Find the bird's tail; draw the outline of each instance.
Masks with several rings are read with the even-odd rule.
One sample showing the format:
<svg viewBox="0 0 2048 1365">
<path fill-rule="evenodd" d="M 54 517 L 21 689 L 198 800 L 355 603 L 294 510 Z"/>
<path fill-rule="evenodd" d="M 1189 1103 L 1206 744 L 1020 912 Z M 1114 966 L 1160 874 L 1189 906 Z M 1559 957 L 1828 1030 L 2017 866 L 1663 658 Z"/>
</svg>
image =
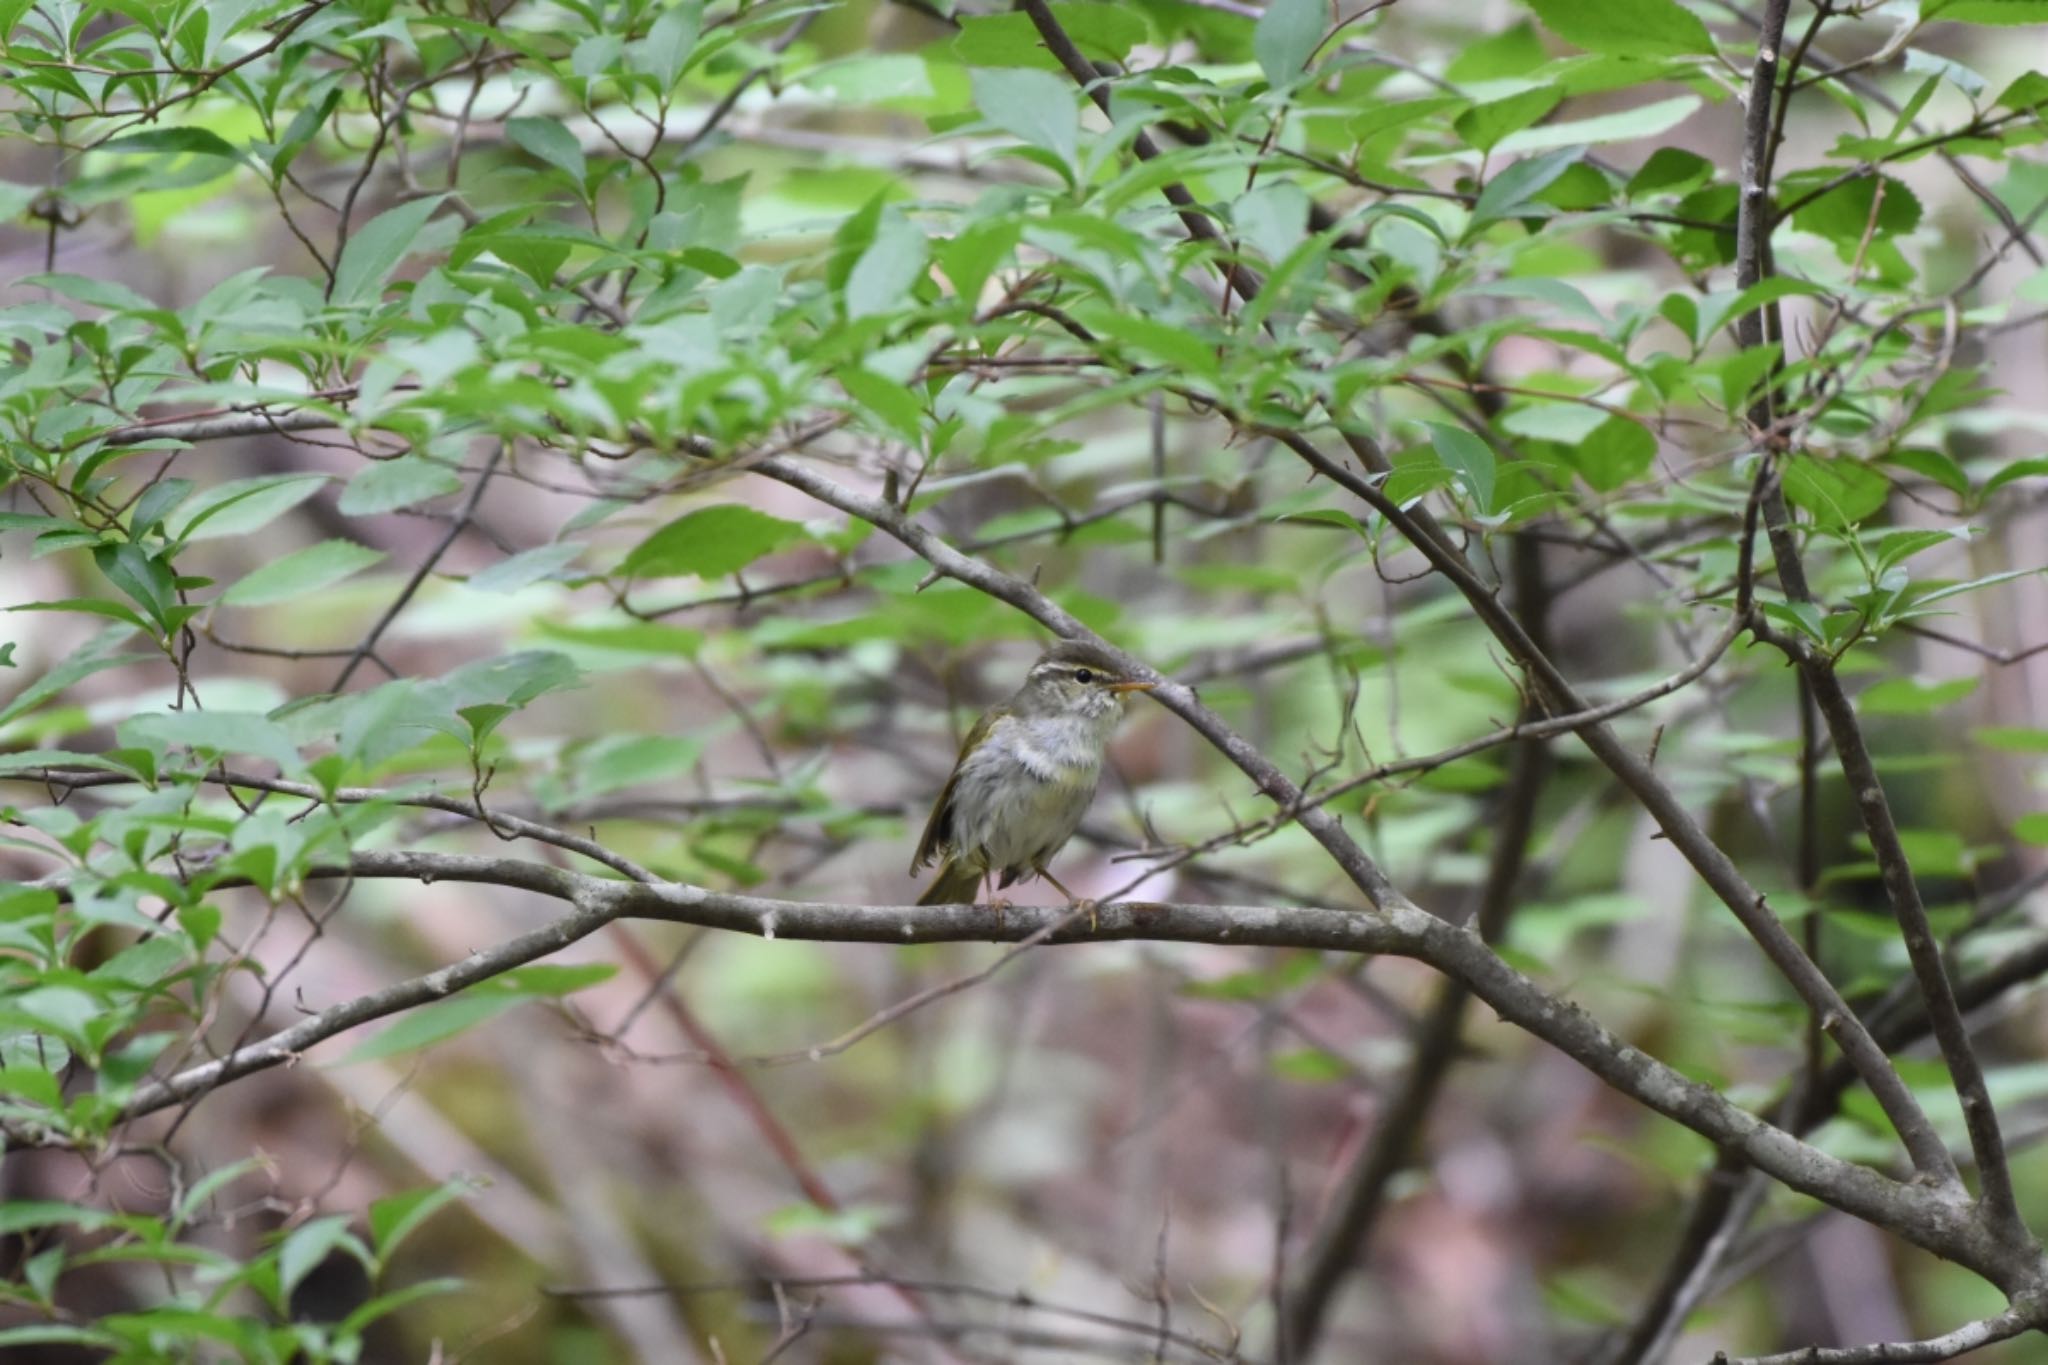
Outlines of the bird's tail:
<svg viewBox="0 0 2048 1365">
<path fill-rule="evenodd" d="M 972 866 L 961 861 L 949 859 L 941 865 L 938 874 L 930 886 L 919 899 L 918 905 L 970 904 L 976 902 L 983 875 Z"/>
</svg>

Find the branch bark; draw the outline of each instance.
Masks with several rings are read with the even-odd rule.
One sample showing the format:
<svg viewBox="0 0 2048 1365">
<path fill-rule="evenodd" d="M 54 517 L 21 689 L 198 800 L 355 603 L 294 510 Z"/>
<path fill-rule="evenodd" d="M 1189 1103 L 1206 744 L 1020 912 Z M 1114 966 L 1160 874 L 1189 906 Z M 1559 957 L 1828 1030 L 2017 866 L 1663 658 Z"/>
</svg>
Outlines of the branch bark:
<svg viewBox="0 0 2048 1365">
<path fill-rule="evenodd" d="M 1722 1146 L 1738 1147 L 1750 1162 L 1786 1185 L 2002 1283 L 2016 1279 L 2009 1248 L 1989 1237 L 1968 1204 L 1940 1188 L 1899 1181 L 1816 1149 L 1620 1039 L 1575 1005 L 1548 992 L 1501 959 L 1476 935 L 1403 902 L 1372 912 L 1315 908 L 1128 903 L 1102 906 L 1092 929 L 1082 920 L 1051 929 L 1049 943 L 1137 939 L 1269 946 L 1408 957 L 1459 981 L 1504 1020 L 1554 1045 L 1619 1091 Z M 620 919 L 660 920 L 775 938 L 904 945 L 948 941 L 1018 941 L 1046 931 L 1070 915 L 1067 907 L 1013 907 L 1000 917 L 975 906 L 881 906 L 801 903 L 715 892 L 684 884 L 619 881 L 507 858 L 405 851 L 358 851 L 347 865 L 318 869 L 315 876 L 462 882 L 505 887 L 568 902 L 571 914 L 434 971 L 342 1003 L 220 1058 L 139 1087 L 122 1112 L 128 1120 L 196 1098 L 227 1081 L 296 1061 L 306 1050 L 349 1029 L 441 998 L 561 949 Z M 11 1136 L 25 1145 L 51 1139 L 15 1126 Z"/>
<path fill-rule="evenodd" d="M 1996 1113 L 1892 813 L 1853 704 L 1830 659 L 1806 640 L 1758 627 L 1758 636 L 1779 646 L 1797 666 L 1825 723 L 1878 863 L 1886 893 L 1932 1022 L 1933 1032 L 1961 1104 L 1980 1183 L 1984 1213 L 1993 1231 L 2018 1249 L 2036 1246 L 2017 1206 Z M 1770 201 L 1771 136 L 1779 56 L 1790 0 L 1767 0 L 1746 102 L 1737 229 L 1736 285 L 1743 290 L 1766 279 L 1771 269 L 1769 240 L 1775 221 Z M 1775 474 L 1766 474 L 1763 511 L 1778 576 L 1788 598 L 1797 603 L 1813 601 L 1790 512 Z M 1747 349 L 1783 332 L 1771 304 L 1736 319 L 1737 342 Z M 1752 427 L 1765 433 L 1775 429 L 1776 393 L 1768 385 L 1748 415 Z M 1764 451 L 1767 467 L 1777 452 Z"/>
<path fill-rule="evenodd" d="M 1715 1354 L 1716 1365 L 1925 1365 L 1954 1359 L 1985 1346 L 2004 1341 L 2036 1329 L 2034 1316 L 2016 1307 L 1996 1316 L 1971 1323 L 1938 1337 L 1910 1342 L 1892 1342 L 1845 1348 L 1808 1348 L 1758 1357 L 1732 1357 L 1723 1352 Z"/>
</svg>

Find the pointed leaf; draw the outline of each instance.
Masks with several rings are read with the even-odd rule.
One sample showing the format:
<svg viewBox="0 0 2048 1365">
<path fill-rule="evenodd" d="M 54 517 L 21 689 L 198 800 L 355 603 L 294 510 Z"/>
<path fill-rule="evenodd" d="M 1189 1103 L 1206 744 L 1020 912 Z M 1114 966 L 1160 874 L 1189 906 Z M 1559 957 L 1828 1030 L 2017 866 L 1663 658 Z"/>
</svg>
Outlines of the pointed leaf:
<svg viewBox="0 0 2048 1365">
<path fill-rule="evenodd" d="M 431 196 L 392 208 L 358 228 L 349 238 L 336 265 L 331 298 L 337 304 L 357 303 L 377 295 L 385 281 L 410 250 L 425 224 L 439 206 L 442 196 Z"/>
</svg>

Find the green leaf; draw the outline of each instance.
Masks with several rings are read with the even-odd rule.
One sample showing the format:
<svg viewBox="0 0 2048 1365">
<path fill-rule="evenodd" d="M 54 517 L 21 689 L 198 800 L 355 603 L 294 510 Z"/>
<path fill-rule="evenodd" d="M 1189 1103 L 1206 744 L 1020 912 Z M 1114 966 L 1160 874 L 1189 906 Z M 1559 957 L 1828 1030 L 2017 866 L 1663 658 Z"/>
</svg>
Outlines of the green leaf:
<svg viewBox="0 0 2048 1365">
<path fill-rule="evenodd" d="M 1361 143 L 1386 132 L 1454 110 L 1463 110 L 1471 102 L 1461 97 L 1444 95 L 1405 101 L 1377 102 L 1346 125 L 1354 139 Z"/>
<path fill-rule="evenodd" d="M 1921 0 L 1920 13 L 1923 22 L 1938 20 L 1986 25 L 2010 26 L 2048 22 L 2048 0 Z"/>
<path fill-rule="evenodd" d="M 522 650 L 497 658 L 469 664 L 445 676 L 443 682 L 461 702 L 500 701 L 519 708 L 542 694 L 578 685 L 582 673 L 563 652 L 550 650 Z"/>
<path fill-rule="evenodd" d="M 1979 591 L 1987 587 L 2037 575 L 2042 569 L 2032 568 L 1991 574 L 1967 581 L 1946 583 L 1938 586 L 1931 583 L 1915 583 L 1912 604 L 1916 607 L 1923 607 L 1936 602 Z"/>
<path fill-rule="evenodd" d="M 5 724 L 25 715 L 83 678 L 109 668 L 162 656 L 142 653 L 120 653 L 120 647 L 135 637 L 136 627 L 130 623 L 107 628 L 92 638 L 19 692 L 0 709 L 0 724 Z"/>
<path fill-rule="evenodd" d="M 60 1226 L 72 1226 L 88 1232 L 116 1223 L 116 1215 L 103 1209 L 46 1200 L 29 1200 L 16 1198 L 0 1206 L 0 1235 L 13 1235 L 32 1229 Z"/>
<path fill-rule="evenodd" d="M 229 587 L 219 599 L 222 605 L 240 607 L 267 605 L 289 600 L 330 587 L 362 571 L 385 558 L 384 552 L 339 539 L 331 539 L 292 553 L 264 565 Z"/>
<path fill-rule="evenodd" d="M 505 719 L 516 713 L 517 708 L 503 703 L 479 703 L 458 708 L 456 714 L 469 728 L 469 744 L 474 749 L 480 749 L 482 745 Z"/>
<path fill-rule="evenodd" d="M 449 1039 L 520 1004 L 535 999 L 559 997 L 609 979 L 618 970 L 612 964 L 537 964 L 518 968 L 474 986 L 449 999 L 422 1006 L 401 1016 L 393 1025 L 352 1050 L 335 1065 L 344 1066 L 401 1055 Z"/>
<path fill-rule="evenodd" d="M 2048 476 L 2048 457 L 2030 457 L 2010 463 L 1987 479 L 1980 492 L 1980 498 L 1987 498 L 2001 488 L 2022 478 Z"/>
<path fill-rule="evenodd" d="M 965 67 L 1030 67 L 1063 72 L 1056 58 L 1047 50 L 1029 16 L 1019 11 L 982 15 L 957 13 L 961 33 L 951 42 L 951 54 Z M 1053 3 L 1049 7 L 1054 18 L 1083 55 L 1094 61 L 1123 63 L 1133 47 L 1148 40 L 1149 32 L 1139 7 L 1090 2 L 1082 3 Z"/>
<path fill-rule="evenodd" d="M 2037 70 L 2028 70 L 2017 77 L 2000 93 L 1995 102 L 1997 106 L 2013 109 L 2036 109 L 2048 102 L 2048 76 Z"/>
<path fill-rule="evenodd" d="M 1147 362 L 1164 364 L 1191 375 L 1214 376 L 1219 368 L 1213 343 L 1184 327 L 1179 327 L 1135 313 L 1116 310 L 1085 310 L 1082 320 L 1095 332 L 1134 350 Z"/>
<path fill-rule="evenodd" d="M 668 9 L 655 21 L 646 37 L 632 45 L 633 67 L 652 76 L 661 92 L 670 91 L 687 68 L 701 32 L 702 8 L 701 0 L 684 0 Z"/>
<path fill-rule="evenodd" d="M 1311 508 L 1302 511 L 1285 514 L 1276 519 L 1282 522 L 1298 522 L 1333 526 L 1351 531 L 1362 540 L 1370 542 L 1374 536 L 1353 515 L 1340 509 L 1330 508 Z"/>
<path fill-rule="evenodd" d="M 563 172 L 580 189 L 587 178 L 587 167 L 583 151 L 574 134 L 558 120 L 549 118 L 517 117 L 506 121 L 505 134 L 509 140 L 541 161 Z"/>
<path fill-rule="evenodd" d="M 408 1191 L 373 1201 L 369 1207 L 367 1219 L 373 1248 L 379 1263 L 387 1262 L 396 1249 L 433 1214 L 451 1202 L 469 1195 L 475 1187 L 467 1180 L 456 1179 L 434 1186 Z"/>
<path fill-rule="evenodd" d="M 351 479 L 338 501 L 339 510 L 346 515 L 355 516 L 385 513 L 460 491 L 464 485 L 459 475 L 442 463 L 409 453 L 397 458 L 375 461 Z"/>
<path fill-rule="evenodd" d="M 170 1226 L 175 1230 L 205 1210 L 212 1198 L 228 1185 L 245 1175 L 263 1169 L 264 1161 L 255 1157 L 245 1157 L 211 1170 L 192 1183 L 182 1194 L 170 1219 Z"/>
<path fill-rule="evenodd" d="M 121 1337 L 103 1330 L 52 1323 L 38 1323 L 0 1329 L 0 1347 L 47 1345 L 76 1345 L 119 1353 L 122 1348 Z"/>
<path fill-rule="evenodd" d="M 2048 754 L 2048 729 L 2012 726 L 1980 727 L 1972 732 L 1973 740 L 1985 746 L 2011 752 L 2038 753 Z"/>
<path fill-rule="evenodd" d="M 1021 226 L 1011 219 L 968 225 L 952 238 L 937 244 L 936 254 L 946 275 L 952 282 L 957 296 L 971 302 L 979 299 L 990 275 L 1014 254 L 1021 235 Z"/>
<path fill-rule="evenodd" d="M 1618 416 L 1610 416 L 1592 429 L 1575 447 L 1567 447 L 1567 457 L 1591 487 L 1602 492 L 1610 492 L 1623 487 L 1648 471 L 1655 457 L 1658 442 L 1652 432 L 1640 423 Z"/>
<path fill-rule="evenodd" d="M 166 562 L 132 543 L 96 546 L 93 555 L 95 562 L 110 581 L 141 607 L 147 616 L 161 628 L 168 629 L 171 615 L 176 605 L 174 575 Z"/>
<path fill-rule="evenodd" d="M 1523 159 L 1508 166 L 1488 182 L 1473 207 L 1469 226 L 1473 230 L 1499 219 L 1511 216 L 1524 207 L 1566 172 L 1584 154 L 1581 148 L 1568 148 L 1543 156 Z"/>
<path fill-rule="evenodd" d="M 619 570 L 630 577 L 669 577 L 691 575 L 710 578 L 736 572 L 762 557 L 808 536 L 803 527 L 739 504 L 721 504 L 694 510 L 656 530 L 628 553 Z"/>
<path fill-rule="evenodd" d="M 1638 140 L 1663 135 L 1689 119 L 1703 102 L 1695 95 L 1682 95 L 1629 109 L 1580 119 L 1548 124 L 1517 132 L 1501 140 L 1494 149 L 1503 154 Z"/>
<path fill-rule="evenodd" d="M 829 1211 L 810 1203 L 788 1205 L 764 1219 L 764 1230 L 777 1237 L 813 1237 L 850 1247 L 868 1244 L 886 1227 L 899 1219 L 900 1214 L 892 1208 L 873 1204 L 853 1204 Z"/>
<path fill-rule="evenodd" d="M 466 585 L 474 590 L 501 594 L 517 592 L 539 581 L 561 577 L 570 565 L 582 556 L 588 546 L 580 542 L 565 541 L 542 545 L 515 554 L 470 576 Z"/>
<path fill-rule="evenodd" d="M 1905 50 L 1903 65 L 1906 72 L 1933 76 L 1947 81 L 1973 101 L 1984 92 L 1987 82 L 1982 75 L 1964 64 L 1947 57 L 1917 48 L 1910 47 Z"/>
<path fill-rule="evenodd" d="M 1781 347 L 1776 341 L 1748 347 L 1725 358 L 1718 366 L 1718 376 L 1724 405 L 1732 411 L 1743 411 L 1753 404 L 1761 387 L 1777 368 L 1781 357 Z M 1711 323 L 1711 318 L 1702 318 L 1702 328 Z"/>
<path fill-rule="evenodd" d="M 1563 40 L 1589 51 L 1629 57 L 1660 57 L 1688 54 L 1712 54 L 1716 47 L 1703 21 L 1673 0 L 1528 0 L 1544 25 Z"/>
<path fill-rule="evenodd" d="M 1711 295 L 1701 303 L 1700 326 L 1703 333 L 1710 334 L 1726 323 L 1732 324 L 1758 309 L 1789 296 L 1827 297 L 1827 291 L 1820 286 L 1790 277 L 1780 275 L 1763 280 L 1733 295 L 1721 294 Z"/>
<path fill-rule="evenodd" d="M 230 481 L 202 491 L 188 500 L 165 519 L 164 534 L 174 541 L 197 541 L 248 534 L 267 525 L 318 492 L 332 477 L 325 474 L 268 475 Z"/>
<path fill-rule="evenodd" d="M 1631 198 L 1660 193 L 1687 193 L 1713 178 L 1716 169 L 1714 163 L 1696 153 L 1681 148 L 1659 147 L 1627 181 L 1626 192 Z"/>
<path fill-rule="evenodd" d="M 1267 181 L 1255 186 L 1237 200 L 1231 211 L 1232 222 L 1243 242 L 1272 262 L 1281 262 L 1301 243 L 1307 232 L 1311 207 L 1309 196 L 1300 186 L 1288 181 Z"/>
<path fill-rule="evenodd" d="M 622 734 L 609 736 L 580 750 L 573 756 L 569 798 L 571 804 L 584 802 L 620 789 L 674 779 L 695 767 L 703 746 L 691 737 Z"/>
<path fill-rule="evenodd" d="M 1497 33 L 1473 38 L 1460 44 L 1444 72 L 1446 80 L 1459 85 L 1526 75 L 1549 60 L 1542 40 L 1528 20 L 1523 20 Z"/>
<path fill-rule="evenodd" d="M 151 485 L 135 503 L 130 514 L 129 531 L 131 539 L 138 539 L 157 526 L 170 511 L 192 493 L 193 485 L 191 480 L 173 477 L 164 479 Z"/>
<path fill-rule="evenodd" d="M 1979 678 L 1966 677 L 1925 684 L 1913 678 L 1886 679 L 1864 690 L 1857 698 L 1858 708 L 1868 714 L 1889 715 L 1925 714 L 1969 696 L 1978 686 Z"/>
<path fill-rule="evenodd" d="M 1072 82 L 1042 71 L 1020 68 L 977 69 L 971 74 L 975 105 L 992 124 L 1033 146 L 1047 150 L 1071 167 L 1077 155 L 1079 122 Z"/>
<path fill-rule="evenodd" d="M 340 304 L 355 304 L 378 294 L 387 278 L 407 255 L 421 231 L 441 203 L 442 196 L 434 195 L 392 208 L 354 231 L 345 245 L 335 269 L 331 300 Z"/>
<path fill-rule="evenodd" d="M 114 139 L 100 149 L 106 152 L 124 154 L 188 154 L 239 161 L 243 154 L 213 131 L 195 126 L 183 126 L 146 129 Z"/>
<path fill-rule="evenodd" d="M 1686 226 L 1673 231 L 1670 240 L 1671 250 L 1682 264 L 1693 270 L 1732 263 L 1735 255 L 1735 227 L 1739 205 L 1739 192 L 1734 184 L 1714 183 L 1688 193 L 1676 205 L 1676 215 L 1702 224 L 1719 226 Z"/>
<path fill-rule="evenodd" d="M 874 416 L 884 428 L 913 446 L 922 445 L 924 409 L 919 393 L 913 388 L 883 378 L 863 368 L 849 367 L 835 373 L 834 377 L 852 400 L 862 409 Z"/>
<path fill-rule="evenodd" d="M 2014 835 L 2024 842 L 2039 846 L 2048 846 L 2048 812 L 2033 812 L 2019 818 L 2013 825 Z"/>
<path fill-rule="evenodd" d="M 1271 1055 L 1271 1066 L 1275 1075 L 1286 1079 L 1314 1083 L 1332 1083 L 1351 1079 L 1355 1074 L 1354 1068 L 1338 1055 L 1320 1048 L 1309 1047 L 1276 1052 Z"/>
<path fill-rule="evenodd" d="M 1253 46 L 1254 54 L 1269 83 L 1276 88 L 1289 85 L 1302 76 L 1304 68 L 1331 24 L 1331 15 L 1327 0 L 1269 0 L 1254 27 Z"/>
<path fill-rule="evenodd" d="M 1458 115 L 1453 122 L 1454 129 L 1467 145 L 1483 152 L 1489 151 L 1504 138 L 1537 122 L 1555 108 L 1564 96 L 1555 86 L 1543 85 L 1473 106 Z"/>
<path fill-rule="evenodd" d="M 843 297 L 848 318 L 852 319 L 899 311 L 904 307 L 914 286 L 924 277 L 928 258 L 928 243 L 922 229 L 896 209 L 888 208 L 880 214 L 872 241 L 858 259 L 847 280 Z"/>
<path fill-rule="evenodd" d="M 46 192 L 42 187 L 10 181 L 0 180 L 0 222 L 12 222 L 33 207 Z"/>
<path fill-rule="evenodd" d="M 353 1308 L 334 1330 L 337 1339 L 346 1342 L 360 1337 L 366 1328 L 385 1317 L 424 1299 L 458 1292 L 471 1287 L 469 1282 L 456 1277 L 439 1277 L 411 1283 L 400 1289 L 369 1298 Z"/>
<path fill-rule="evenodd" d="M 1919 225 L 1923 210 L 1917 197 L 1901 182 L 1886 176 L 1867 174 L 1835 187 L 1793 211 L 1792 220 L 1794 227 L 1831 239 L 1843 252 L 1857 250 L 1867 233 L 1879 238 L 1910 232 Z M 1791 203 L 1836 178 L 1833 171 L 1825 169 L 1788 176 L 1781 181 L 1780 194 Z"/>
<path fill-rule="evenodd" d="M 218 755 L 235 754 L 267 759 L 286 771 L 297 771 L 302 766 L 298 748 L 278 722 L 255 712 L 209 711 L 168 712 L 135 717 L 118 728 L 123 744 L 160 751 L 173 745 Z"/>
<path fill-rule="evenodd" d="M 1873 516 L 1885 506 L 1889 491 L 1889 482 L 1862 463 L 1846 456 L 1826 460 L 1800 453 L 1787 461 L 1782 475 L 1785 496 L 1797 506 L 1811 513 L 1823 526 L 1847 527 Z"/>
<path fill-rule="evenodd" d="M 106 598 L 58 598 L 53 602 L 28 602 L 7 608 L 8 612 L 79 612 L 85 616 L 103 616 L 108 620 L 123 620 L 142 631 L 150 627 L 150 621 L 135 609 Z"/>
<path fill-rule="evenodd" d="M 1813 602 L 1786 602 L 1762 599 L 1757 605 L 1773 624 L 1792 629 L 1817 642 L 1826 642 L 1826 630 L 1819 608 Z"/>
<path fill-rule="evenodd" d="M 1865 537 L 1866 546 L 1875 551 L 1875 566 L 1878 574 L 1928 549 L 1968 541 L 1972 535 L 1969 527 L 1935 530 L 1896 528 Z"/>
<path fill-rule="evenodd" d="M 1490 514 L 1493 510 L 1496 473 L 1496 462 L 1493 450 L 1476 435 L 1462 427 L 1432 422 L 1426 424 L 1431 434 L 1432 444 L 1442 462 L 1459 476 L 1482 514 Z"/>
</svg>

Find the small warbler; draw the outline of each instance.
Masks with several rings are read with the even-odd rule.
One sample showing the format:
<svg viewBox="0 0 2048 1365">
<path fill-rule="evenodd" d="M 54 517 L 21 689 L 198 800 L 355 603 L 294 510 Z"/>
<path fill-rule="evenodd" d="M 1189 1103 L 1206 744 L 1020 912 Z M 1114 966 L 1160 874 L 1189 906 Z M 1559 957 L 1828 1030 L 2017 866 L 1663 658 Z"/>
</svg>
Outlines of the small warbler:
<svg viewBox="0 0 2048 1365">
<path fill-rule="evenodd" d="M 1044 878 L 1075 904 L 1081 903 L 1048 871 L 1048 864 L 1075 833 L 1096 791 L 1106 745 L 1129 693 L 1150 690 L 1154 683 L 1135 680 L 1104 649 L 1086 642 L 1062 641 L 1045 652 L 1031 668 L 1021 688 L 1005 702 L 988 710 L 969 732 L 953 770 L 935 803 L 910 867 L 913 874 L 937 861 L 940 871 L 918 904 L 964 904 L 976 900 L 986 879 L 994 877 L 999 890 L 1033 874 Z"/>
</svg>

